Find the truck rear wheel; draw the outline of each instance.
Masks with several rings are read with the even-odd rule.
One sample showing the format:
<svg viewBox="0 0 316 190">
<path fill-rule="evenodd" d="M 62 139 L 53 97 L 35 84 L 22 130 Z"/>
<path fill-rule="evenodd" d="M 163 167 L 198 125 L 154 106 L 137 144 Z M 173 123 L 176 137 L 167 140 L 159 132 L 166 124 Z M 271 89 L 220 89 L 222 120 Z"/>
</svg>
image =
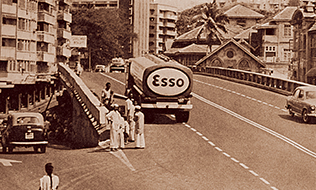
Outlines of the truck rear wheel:
<svg viewBox="0 0 316 190">
<path fill-rule="evenodd" d="M 187 122 L 189 118 L 189 112 L 187 111 L 182 112 L 180 111 L 181 112 L 176 112 L 175 114 L 176 120 L 178 123 Z"/>
<path fill-rule="evenodd" d="M 155 121 L 155 117 L 154 113 L 146 112 L 144 113 L 145 117 L 145 123 L 153 123 L 154 119 Z"/>
</svg>

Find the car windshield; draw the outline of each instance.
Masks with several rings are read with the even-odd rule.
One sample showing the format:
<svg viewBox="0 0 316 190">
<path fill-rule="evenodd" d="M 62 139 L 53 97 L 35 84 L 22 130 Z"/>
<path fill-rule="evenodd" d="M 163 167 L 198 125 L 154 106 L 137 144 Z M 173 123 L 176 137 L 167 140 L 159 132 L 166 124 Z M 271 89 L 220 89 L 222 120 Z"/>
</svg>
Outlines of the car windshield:
<svg viewBox="0 0 316 190">
<path fill-rule="evenodd" d="M 32 124 L 39 123 L 39 121 L 37 117 L 18 117 L 17 119 L 17 123 L 19 124 L 34 123 Z"/>
<path fill-rule="evenodd" d="M 316 99 L 316 91 L 307 91 L 306 94 L 306 99 Z"/>
</svg>

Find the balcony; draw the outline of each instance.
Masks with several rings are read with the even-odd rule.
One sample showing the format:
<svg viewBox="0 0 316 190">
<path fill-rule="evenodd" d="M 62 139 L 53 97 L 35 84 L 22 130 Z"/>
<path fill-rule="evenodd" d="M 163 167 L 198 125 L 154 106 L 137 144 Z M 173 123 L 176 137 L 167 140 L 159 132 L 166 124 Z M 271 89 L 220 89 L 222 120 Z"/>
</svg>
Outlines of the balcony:
<svg viewBox="0 0 316 190">
<path fill-rule="evenodd" d="M 9 5 L 7 4 L 2 4 L 2 13 L 6 13 L 16 15 L 16 4 Z"/>
<path fill-rule="evenodd" d="M 275 35 L 264 35 L 263 37 L 263 41 L 266 42 L 278 42 L 278 37 Z"/>
<path fill-rule="evenodd" d="M 20 9 L 18 11 L 18 16 L 19 18 L 23 18 L 30 19 L 30 15 L 28 11 Z"/>
<path fill-rule="evenodd" d="M 36 52 L 29 52 L 17 51 L 17 59 L 20 60 L 34 60 L 35 62 L 36 58 Z"/>
<path fill-rule="evenodd" d="M 56 55 L 60 56 L 71 57 L 71 50 L 67 48 L 62 46 L 58 46 L 57 49 Z"/>
<path fill-rule="evenodd" d="M 18 30 L 17 33 L 17 38 L 22 39 L 31 39 L 32 35 L 32 33 L 28 31 L 20 30 Z"/>
<path fill-rule="evenodd" d="M 164 27 L 172 28 L 176 28 L 176 24 L 171 22 L 165 22 L 164 25 Z"/>
<path fill-rule="evenodd" d="M 176 36 L 176 32 L 174 31 L 166 30 L 168 31 L 164 31 L 163 34 L 165 35 L 172 36 Z"/>
<path fill-rule="evenodd" d="M 37 61 L 44 62 L 53 62 L 55 61 L 55 57 L 54 54 L 53 54 L 46 52 L 41 51 L 37 51 Z"/>
<path fill-rule="evenodd" d="M 72 15 L 70 13 L 60 10 L 59 9 L 57 16 L 57 20 L 63 20 L 69 23 L 73 22 L 72 21 Z"/>
<path fill-rule="evenodd" d="M 55 42 L 55 37 L 53 35 L 43 31 L 38 31 L 37 34 L 37 41 L 45 42 L 47 43 L 54 44 Z"/>
<path fill-rule="evenodd" d="M 60 38 L 69 39 L 70 41 L 71 37 L 71 32 L 67 30 L 62 28 L 58 28 L 57 31 L 57 38 Z"/>
<path fill-rule="evenodd" d="M 43 12 L 39 12 L 38 15 L 38 22 L 45 22 L 50 24 L 55 25 L 55 17 L 49 14 L 50 13 Z"/>
<path fill-rule="evenodd" d="M 72 5 L 72 0 L 61 0 L 62 2 L 68 5 Z"/>
<path fill-rule="evenodd" d="M 2 36 L 6 36 L 15 37 L 16 35 L 16 26 L 14 25 L 9 25 L 3 24 L 1 30 L 1 34 Z"/>
<path fill-rule="evenodd" d="M 39 2 L 43 2 L 49 4 L 53 6 L 55 6 L 55 0 L 39 0 Z"/>
<path fill-rule="evenodd" d="M 1 53 L 0 55 L 1 59 L 15 59 L 15 52 L 16 48 L 14 47 L 2 47 L 4 46 L 0 47 L 1 49 L 0 53 Z"/>
</svg>

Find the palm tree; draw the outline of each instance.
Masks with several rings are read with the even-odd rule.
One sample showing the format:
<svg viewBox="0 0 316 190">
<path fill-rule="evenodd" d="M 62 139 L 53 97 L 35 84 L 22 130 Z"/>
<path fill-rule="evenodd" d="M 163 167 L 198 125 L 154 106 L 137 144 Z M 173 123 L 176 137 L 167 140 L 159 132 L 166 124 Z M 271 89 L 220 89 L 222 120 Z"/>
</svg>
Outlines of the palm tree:
<svg viewBox="0 0 316 190">
<path fill-rule="evenodd" d="M 202 26 L 198 34 L 197 39 L 200 40 L 203 33 L 206 37 L 206 42 L 209 47 L 210 52 L 211 51 L 212 45 L 218 45 L 222 44 L 223 37 L 219 30 L 221 30 L 226 33 L 228 33 L 226 29 L 225 24 L 229 23 L 229 20 L 227 16 L 221 12 L 221 10 L 217 8 L 216 0 L 215 0 L 211 3 L 206 3 L 201 9 L 201 14 L 197 15 L 192 18 L 192 22 L 194 22 L 195 27 L 200 26 Z"/>
</svg>

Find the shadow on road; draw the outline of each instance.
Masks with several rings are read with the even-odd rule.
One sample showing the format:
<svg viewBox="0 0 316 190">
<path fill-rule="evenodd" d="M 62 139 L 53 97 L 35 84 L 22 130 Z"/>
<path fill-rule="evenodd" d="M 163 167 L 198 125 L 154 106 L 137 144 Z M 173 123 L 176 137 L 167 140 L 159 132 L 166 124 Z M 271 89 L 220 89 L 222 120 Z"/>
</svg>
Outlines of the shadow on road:
<svg viewBox="0 0 316 190">
<path fill-rule="evenodd" d="M 293 117 L 292 117 L 288 114 L 279 114 L 279 117 L 286 120 L 293 121 L 297 123 L 299 123 L 304 124 L 303 119 L 302 121 L 302 117 L 296 115 Z M 310 122 L 308 123 L 306 123 L 306 125 L 314 125 L 315 123 L 315 118 L 311 118 Z"/>
</svg>

